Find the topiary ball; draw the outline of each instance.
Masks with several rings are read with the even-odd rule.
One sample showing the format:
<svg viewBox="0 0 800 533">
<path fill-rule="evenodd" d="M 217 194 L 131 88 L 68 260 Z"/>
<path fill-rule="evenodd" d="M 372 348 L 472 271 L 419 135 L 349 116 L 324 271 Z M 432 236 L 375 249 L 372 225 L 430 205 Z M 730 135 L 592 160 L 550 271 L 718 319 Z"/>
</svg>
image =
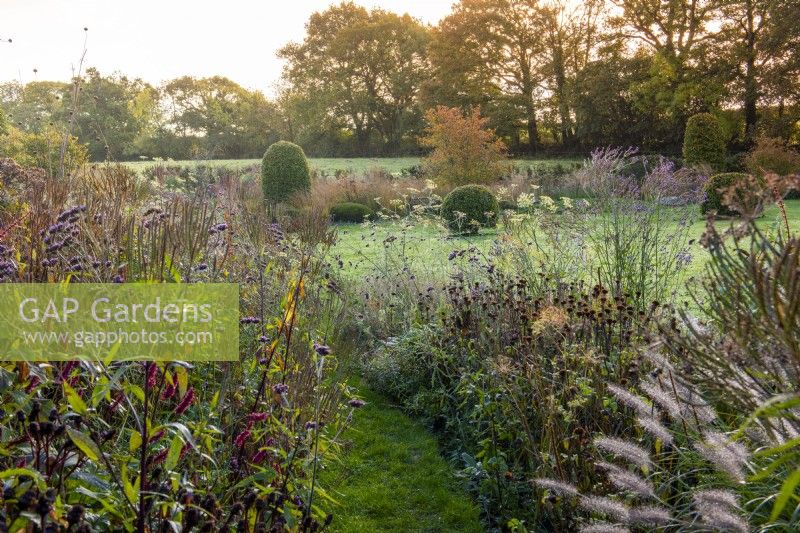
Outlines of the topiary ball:
<svg viewBox="0 0 800 533">
<path fill-rule="evenodd" d="M 497 200 L 493 193 L 486 187 L 478 185 L 465 185 L 452 190 L 445 198 L 440 209 L 440 214 L 448 226 L 450 230 L 457 233 L 474 234 L 482 227 L 495 227 L 499 209 Z"/>
<path fill-rule="evenodd" d="M 275 204 L 286 201 L 296 192 L 310 189 L 310 169 L 304 153 L 301 147 L 293 143 L 285 141 L 280 141 L 271 145 L 263 155 L 261 172 L 263 193 L 266 200 Z"/>
<path fill-rule="evenodd" d="M 361 222 L 372 217 L 375 213 L 367 206 L 359 203 L 351 202 L 344 202 L 330 207 L 330 216 L 334 222 Z"/>
<path fill-rule="evenodd" d="M 714 210 L 719 216 L 735 216 L 739 214 L 727 206 L 723 204 L 722 199 L 726 189 L 730 188 L 738 181 L 747 178 L 749 174 L 733 172 L 717 174 L 709 178 L 705 186 L 706 197 L 705 201 L 701 204 L 701 209 L 702 213 L 707 213 Z"/>
<path fill-rule="evenodd" d="M 718 119 L 710 113 L 700 113 L 691 116 L 687 122 L 683 145 L 683 153 L 684 161 L 687 166 L 708 165 L 714 170 L 724 170 L 726 158 L 726 145 L 724 135 Z"/>
</svg>

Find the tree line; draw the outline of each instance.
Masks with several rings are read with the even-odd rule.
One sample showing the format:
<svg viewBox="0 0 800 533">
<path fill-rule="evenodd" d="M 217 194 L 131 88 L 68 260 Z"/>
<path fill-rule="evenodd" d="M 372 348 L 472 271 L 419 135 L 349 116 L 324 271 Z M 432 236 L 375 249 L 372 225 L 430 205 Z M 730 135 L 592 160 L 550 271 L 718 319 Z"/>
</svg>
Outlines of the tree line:
<svg viewBox="0 0 800 533">
<path fill-rule="evenodd" d="M 795 0 L 587 0 L 579 3 L 562 0 L 460 0 L 436 26 L 427 25 L 412 17 L 344 2 L 310 16 L 302 40 L 286 44 L 277 53 L 286 65 L 276 97 L 249 90 L 224 77 L 196 78 L 185 76 L 157 86 L 118 74 L 104 75 L 93 68 L 73 82 L 10 82 L 0 85 L 0 102 L 13 127 L 30 133 L 74 121 L 73 131 L 95 160 L 150 158 L 259 158 L 270 144 L 281 138 L 300 144 L 308 154 L 318 156 L 389 156 L 422 153 L 426 111 L 441 106 L 460 108 L 467 114 L 477 109 L 514 155 L 578 154 L 599 145 L 637 146 L 647 151 L 678 154 L 687 118 L 698 112 L 713 112 L 720 120 L 732 151 L 747 149 L 761 135 L 796 144 L 800 139 L 800 53 L 800 4 Z M 69 98 L 75 83 L 79 83 L 79 98 Z"/>
</svg>

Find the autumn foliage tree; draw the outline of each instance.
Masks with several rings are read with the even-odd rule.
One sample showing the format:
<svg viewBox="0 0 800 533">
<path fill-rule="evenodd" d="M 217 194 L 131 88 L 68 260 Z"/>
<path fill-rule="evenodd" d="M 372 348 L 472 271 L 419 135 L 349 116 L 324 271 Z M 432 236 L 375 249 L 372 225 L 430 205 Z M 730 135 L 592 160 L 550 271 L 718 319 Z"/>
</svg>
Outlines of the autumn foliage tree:
<svg viewBox="0 0 800 533">
<path fill-rule="evenodd" d="M 421 140 L 423 145 L 433 149 L 424 162 L 426 169 L 440 183 L 450 185 L 480 184 L 489 182 L 500 177 L 506 168 L 505 157 L 506 145 L 495 136 L 495 132 L 487 127 L 488 119 L 481 116 L 477 107 L 465 115 L 457 108 L 439 106 L 427 111 L 425 117 L 428 124 L 425 135 Z"/>
</svg>

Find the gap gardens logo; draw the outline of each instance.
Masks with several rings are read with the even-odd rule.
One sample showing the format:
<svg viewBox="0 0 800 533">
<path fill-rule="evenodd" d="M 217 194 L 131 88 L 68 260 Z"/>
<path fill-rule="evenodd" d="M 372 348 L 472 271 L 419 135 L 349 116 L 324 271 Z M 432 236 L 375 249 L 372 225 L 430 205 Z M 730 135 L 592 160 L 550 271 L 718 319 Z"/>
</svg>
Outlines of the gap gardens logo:
<svg viewBox="0 0 800 533">
<path fill-rule="evenodd" d="M 2 284 L 0 288 L 0 360 L 48 361 L 85 359 L 102 360 L 182 360 L 191 361 L 238 360 L 238 324 L 239 294 L 238 285 L 230 284 Z"/>
</svg>

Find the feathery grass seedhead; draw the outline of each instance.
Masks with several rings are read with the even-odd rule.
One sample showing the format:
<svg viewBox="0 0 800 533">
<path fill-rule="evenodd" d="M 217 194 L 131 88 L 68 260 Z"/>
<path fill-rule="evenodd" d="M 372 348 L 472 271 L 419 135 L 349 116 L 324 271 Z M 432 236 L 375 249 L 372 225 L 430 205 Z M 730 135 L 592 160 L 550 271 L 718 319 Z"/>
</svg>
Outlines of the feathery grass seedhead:
<svg viewBox="0 0 800 533">
<path fill-rule="evenodd" d="M 614 499 L 605 497 L 591 495 L 589 496 L 582 496 L 579 501 L 580 507 L 589 512 L 601 514 L 614 518 L 626 524 L 629 519 L 629 508 L 624 504 Z"/>
<path fill-rule="evenodd" d="M 639 506 L 631 508 L 629 514 L 629 519 L 631 524 L 642 526 L 660 527 L 668 525 L 672 521 L 672 517 L 670 513 L 666 508 L 658 506 L 646 505 L 648 506 Z"/>
<path fill-rule="evenodd" d="M 674 441 L 672 433 L 654 417 L 642 415 L 637 417 L 636 421 L 641 426 L 644 431 L 657 438 L 667 445 L 672 445 Z"/>
<path fill-rule="evenodd" d="M 600 449 L 623 458 L 641 467 L 652 467 L 652 461 L 648 451 L 641 447 L 633 443 L 621 439 L 608 437 L 598 437 L 594 442 L 596 447 Z"/>
<path fill-rule="evenodd" d="M 626 527 L 616 524 L 598 522 L 581 527 L 579 531 L 581 533 L 629 533 L 630 530 Z"/>
<path fill-rule="evenodd" d="M 741 517 L 732 513 L 721 507 L 706 507 L 703 511 L 699 511 L 703 522 L 716 530 L 728 532 L 736 532 L 747 533 L 750 529 L 749 524 Z"/>
<path fill-rule="evenodd" d="M 713 508 L 724 506 L 734 509 L 739 509 L 738 498 L 733 492 L 719 489 L 710 489 L 708 490 L 701 490 L 694 493 L 693 498 L 694 502 L 698 509 Z"/>
<path fill-rule="evenodd" d="M 575 496 L 579 495 L 578 489 L 574 486 L 570 484 L 556 480 L 547 478 L 538 478 L 533 480 L 534 484 L 553 493 L 565 496 Z"/>
<path fill-rule="evenodd" d="M 619 489 L 631 492 L 643 498 L 656 498 L 653 486 L 649 481 L 632 472 L 611 463 L 605 462 L 598 462 L 597 466 L 606 471 L 608 479 Z"/>
<path fill-rule="evenodd" d="M 719 471 L 726 474 L 733 480 L 740 483 L 745 483 L 745 478 L 743 469 L 748 459 L 748 455 L 746 449 L 739 443 L 732 442 L 723 434 L 716 432 L 706 432 L 702 442 L 697 442 L 693 445 L 697 451 Z"/>
<path fill-rule="evenodd" d="M 675 421 L 680 421 L 684 420 L 684 408 L 676 398 L 672 392 L 666 390 L 656 382 L 650 381 L 644 381 L 640 386 L 643 391 L 657 404 L 664 409 L 669 416 Z"/>
<path fill-rule="evenodd" d="M 613 384 L 607 384 L 608 389 L 619 402 L 634 410 L 640 415 L 645 416 L 649 415 L 658 416 L 659 413 L 655 406 L 649 404 L 640 397 L 617 385 Z"/>
</svg>

